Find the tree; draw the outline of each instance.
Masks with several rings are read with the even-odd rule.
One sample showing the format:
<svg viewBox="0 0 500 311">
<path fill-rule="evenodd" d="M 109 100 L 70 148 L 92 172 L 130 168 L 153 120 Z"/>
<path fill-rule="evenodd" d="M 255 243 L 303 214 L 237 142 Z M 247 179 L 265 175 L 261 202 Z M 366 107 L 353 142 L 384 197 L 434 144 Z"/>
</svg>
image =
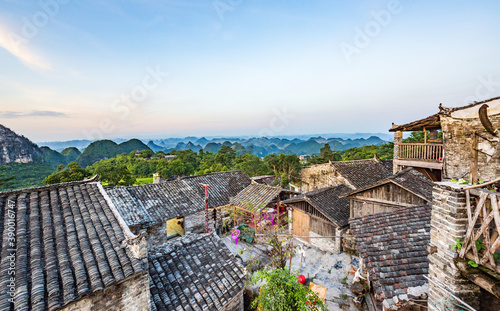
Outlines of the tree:
<svg viewBox="0 0 500 311">
<path fill-rule="evenodd" d="M 247 153 L 236 157 L 234 161 L 234 167 L 236 170 L 240 170 L 247 174 L 251 177 L 265 174 L 269 171 L 265 164 L 258 156 L 250 154 L 251 153 Z"/>
<path fill-rule="evenodd" d="M 56 173 L 50 175 L 43 180 L 44 185 L 66 182 L 75 181 L 80 181 L 87 177 L 88 177 L 92 174 L 88 170 L 81 168 L 79 164 L 73 161 L 68 164 L 66 168 L 62 164 L 58 165 Z"/>
<path fill-rule="evenodd" d="M 15 176 L 11 176 L 7 177 L 5 171 L 6 167 L 4 166 L 0 166 L 0 189 L 11 187 L 14 183 L 13 181 L 15 178 Z"/>
<path fill-rule="evenodd" d="M 223 145 L 220 150 L 216 153 L 215 158 L 215 163 L 218 163 L 228 168 L 233 166 L 233 162 L 236 157 L 236 152 L 230 147 Z"/>
<path fill-rule="evenodd" d="M 327 142 L 321 149 L 320 147 L 320 155 L 313 155 L 309 161 L 307 162 L 310 164 L 319 164 L 326 163 L 330 161 L 341 161 L 342 157 L 340 153 L 332 151 L 330 146 Z"/>
<path fill-rule="evenodd" d="M 126 164 L 120 163 L 114 158 L 106 160 L 102 160 L 93 164 L 92 169 L 94 174 L 98 174 L 101 180 L 102 181 L 107 183 L 111 186 L 124 185 L 131 185 L 135 183 L 136 179 L 132 175 L 128 169 Z"/>
<path fill-rule="evenodd" d="M 261 311 L 267 311 L 274 310 L 278 311 L 291 310 L 326 310 L 325 306 L 317 294 L 308 287 L 306 287 L 299 283 L 296 273 L 292 273 L 285 269 L 278 268 L 278 269 L 269 270 L 265 269 L 257 271 L 255 275 L 251 279 L 251 284 L 256 284 L 259 282 L 265 283 L 260 287 L 260 294 L 252 303 L 252 307 L 258 306 Z"/>
</svg>

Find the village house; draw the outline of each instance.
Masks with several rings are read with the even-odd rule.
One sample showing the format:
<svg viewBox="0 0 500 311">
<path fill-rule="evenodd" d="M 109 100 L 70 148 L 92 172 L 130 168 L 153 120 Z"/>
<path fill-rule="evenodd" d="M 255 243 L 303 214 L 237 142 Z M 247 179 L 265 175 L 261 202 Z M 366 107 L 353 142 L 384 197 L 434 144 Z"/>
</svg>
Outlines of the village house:
<svg viewBox="0 0 500 311">
<path fill-rule="evenodd" d="M 300 175 L 301 182 L 300 189 L 303 193 L 322 188 L 344 184 L 352 189 L 357 189 L 374 183 L 391 175 L 393 168 L 392 160 L 380 160 L 376 155 L 373 159 L 346 161 L 336 161 L 315 165 L 305 167 L 301 170 Z"/>
<path fill-rule="evenodd" d="M 350 203 L 350 217 L 357 217 L 379 213 L 389 212 L 402 207 L 420 206 L 426 204 L 432 200 L 432 194 L 433 182 L 416 170 L 410 167 L 371 185 L 360 188 L 343 195 L 349 199 Z"/>
<path fill-rule="evenodd" d="M 0 273 L 0 310 L 150 310 L 150 296 L 147 266 L 147 253 L 145 240 L 136 236 L 131 232 L 98 180 L 96 178 L 86 181 L 64 183 L 41 187 L 17 190 L 0 193 L 1 268 Z"/>
<path fill-rule="evenodd" d="M 389 131 L 394 132 L 394 173 L 406 167 L 414 167 L 429 175 L 436 181 L 448 179 L 458 179 L 463 178 L 475 181 L 479 179 L 491 180 L 499 176 L 500 159 L 496 155 L 496 145 L 498 141 L 498 130 L 496 130 L 500 125 L 500 98 L 498 97 L 464 106 L 453 108 L 449 108 L 439 105 L 439 112 L 428 117 L 401 125 L 394 125 Z M 424 131 L 424 141 L 413 143 L 403 143 L 403 133 L 412 131 Z M 439 131 L 442 131 L 442 138 L 439 138 Z"/>
<path fill-rule="evenodd" d="M 430 242 L 427 248 L 429 265 L 428 274 L 428 309 L 433 311 L 460 307 L 469 310 L 500 310 L 499 274 L 500 219 L 498 204 L 499 159 L 497 150 L 498 146 L 498 128 L 500 124 L 500 97 L 457 108 L 447 108 L 440 105 L 440 111 L 435 115 L 400 126 L 394 125 L 391 131 L 395 131 L 394 164 L 394 171 L 399 171 L 405 167 L 414 167 L 434 176 L 438 180 L 449 180 L 434 183 L 432 194 L 432 212 L 430 222 Z M 402 131 L 430 131 L 430 135 L 424 137 L 424 142 L 409 144 L 402 143 Z M 442 130 L 442 141 L 437 140 L 439 130 Z"/>
<path fill-rule="evenodd" d="M 325 251 L 338 252 L 342 252 L 342 236 L 348 227 L 349 211 L 349 200 L 340 196 L 352 190 L 351 188 L 345 185 L 337 185 L 339 186 L 328 187 L 308 192 L 280 202 L 291 208 L 289 217 L 292 221 L 290 231 L 301 240 L 311 244 L 316 247 Z"/>
<path fill-rule="evenodd" d="M 221 226 L 221 209 L 229 204 L 229 198 L 237 194 L 251 183 L 250 178 L 240 171 L 231 171 L 186 177 L 176 180 L 159 183 L 125 187 L 105 187 L 106 191 L 130 228 L 134 232 L 139 232 L 145 228 L 149 245 L 159 245 L 165 243 L 169 237 L 183 235 L 187 233 L 202 233 L 206 231 L 207 214 L 205 210 L 205 190 L 201 184 L 210 186 L 208 202 L 209 211 L 208 216 L 210 230 L 214 231 Z"/>
<path fill-rule="evenodd" d="M 246 224 L 257 231 L 269 223 L 281 225 L 287 215 L 285 208 L 280 202 L 294 196 L 300 193 L 276 186 L 276 187 L 253 182 L 235 196 L 230 199 L 230 207 L 233 211 L 237 211 L 238 216 L 233 217 L 235 221 L 235 225 Z"/>
<path fill-rule="evenodd" d="M 398 208 L 391 212 L 374 214 L 350 219 L 351 230 L 354 236 L 361 261 L 361 270 L 371 284 L 372 291 L 365 295 L 371 310 L 403 310 L 422 311 L 427 310 L 426 300 L 429 290 L 428 280 L 424 277 L 428 274 L 429 266 L 426 249 L 430 239 L 430 229 L 431 209 L 430 204 L 416 207 L 412 206 Z"/>
<path fill-rule="evenodd" d="M 246 278 L 246 270 L 229 251 L 219 237 L 213 233 L 209 234 L 189 234 L 149 251 L 149 265 L 151 300 L 151 310 L 206 310 L 229 311 L 243 311 L 244 303 L 243 294 Z"/>
</svg>

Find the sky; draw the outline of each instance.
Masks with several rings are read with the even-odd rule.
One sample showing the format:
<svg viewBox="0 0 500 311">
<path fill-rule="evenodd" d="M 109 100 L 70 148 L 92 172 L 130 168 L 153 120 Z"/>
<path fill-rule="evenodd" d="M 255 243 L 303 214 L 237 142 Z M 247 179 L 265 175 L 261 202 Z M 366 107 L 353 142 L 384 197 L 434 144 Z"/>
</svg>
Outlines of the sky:
<svg viewBox="0 0 500 311">
<path fill-rule="evenodd" d="M 437 113 L 439 103 L 451 107 L 500 96 L 500 1 L 391 1 L 277 0 L 144 0 L 140 1 L 68 0 L 44 0 L 38 1 L 0 0 L 0 123 L 35 141 L 117 138 L 151 138 L 197 136 L 274 136 L 323 133 L 387 132 L 392 123 L 402 124 Z"/>
</svg>

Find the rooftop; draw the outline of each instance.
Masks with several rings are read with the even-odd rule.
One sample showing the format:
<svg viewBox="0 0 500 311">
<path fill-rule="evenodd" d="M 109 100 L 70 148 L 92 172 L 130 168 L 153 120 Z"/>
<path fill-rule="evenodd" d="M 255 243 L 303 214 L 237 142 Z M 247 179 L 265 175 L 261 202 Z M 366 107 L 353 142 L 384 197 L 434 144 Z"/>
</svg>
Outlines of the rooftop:
<svg viewBox="0 0 500 311">
<path fill-rule="evenodd" d="M 308 192 L 281 202 L 287 204 L 291 204 L 299 202 L 307 202 L 319 211 L 325 216 L 340 227 L 348 226 L 348 221 L 350 214 L 350 206 L 349 199 L 344 197 L 340 198 L 339 196 L 353 190 L 345 185 L 340 185 L 338 186 L 328 187 Z"/>
<path fill-rule="evenodd" d="M 389 183 L 393 183 L 406 190 L 413 193 L 418 196 L 425 200 L 430 201 L 432 200 L 432 194 L 433 182 L 426 177 L 421 173 L 414 169 L 409 167 L 387 178 L 373 184 L 350 192 L 343 196 L 350 196 L 357 193 L 363 192 L 370 189 Z"/>
<path fill-rule="evenodd" d="M 423 275 L 428 274 L 429 265 L 426 247 L 430 241 L 430 229 L 431 205 L 415 207 L 402 207 L 393 212 L 376 214 L 350 219 L 350 224 L 361 257 L 365 263 L 370 280 L 373 284 L 375 296 L 378 300 L 390 299 L 396 296 L 408 294 L 409 289 L 425 286 L 427 282 Z"/>
<path fill-rule="evenodd" d="M 245 269 L 228 250 L 219 237 L 214 234 L 204 234 L 200 235 L 188 234 L 150 252 L 149 257 L 149 265 L 151 300 L 151 310 L 222 310 L 239 293 L 244 289 L 245 275 Z"/>
<path fill-rule="evenodd" d="M 98 182 L 95 178 L 87 181 L 72 182 L 6 192 L 0 192 L 0 231 L 3 237 L 0 241 L 2 257 L 2 273 L 0 277 L 0 283 L 6 286 L 9 276 L 7 272 L 9 267 L 8 254 L 14 253 L 16 265 L 15 300 L 16 310 L 58 310 L 86 296 L 115 284 L 139 272 L 145 272 L 141 260 L 134 255 L 129 248 L 124 246 L 123 241 L 135 238 L 123 221 Z M 12 309 L 6 289 L 0 292 L 0 310 Z M 15 233 L 15 241 L 9 239 L 11 231 Z"/>
<path fill-rule="evenodd" d="M 208 203 L 210 208 L 221 206 L 229 204 L 229 198 L 235 195 L 251 183 L 250 179 L 247 175 L 240 171 L 231 171 L 186 177 L 179 180 L 167 181 L 163 183 L 124 187 L 105 187 L 106 191 L 124 219 L 128 226 L 145 225 L 151 225 L 178 217 L 188 215 L 203 210 L 205 207 L 204 199 L 205 191 L 201 184 L 205 184 L 210 186 Z"/>
<path fill-rule="evenodd" d="M 371 159 L 347 161 L 337 161 L 331 162 L 333 167 L 353 185 L 356 189 L 367 186 L 386 178 L 392 175 L 392 160 L 380 160 L 376 157 Z"/>
<path fill-rule="evenodd" d="M 279 200 L 279 197 L 282 192 L 295 193 L 299 194 L 296 192 L 281 188 L 282 187 L 275 187 L 257 183 L 253 182 L 240 192 L 234 197 L 231 198 L 231 203 L 235 205 L 252 213 L 258 213 L 267 206 L 267 205 L 276 200 Z"/>
</svg>

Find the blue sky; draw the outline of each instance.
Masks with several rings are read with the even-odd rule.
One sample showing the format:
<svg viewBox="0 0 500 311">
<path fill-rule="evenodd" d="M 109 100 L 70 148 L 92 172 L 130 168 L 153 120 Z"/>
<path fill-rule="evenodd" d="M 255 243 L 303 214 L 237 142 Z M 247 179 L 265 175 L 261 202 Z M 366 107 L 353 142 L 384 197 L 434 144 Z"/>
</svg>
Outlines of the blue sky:
<svg viewBox="0 0 500 311">
<path fill-rule="evenodd" d="M 500 21 L 497 17 L 500 3 L 493 1 L 315 1 L 226 0 L 110 1 L 41 0 L 35 1 L 6 0 L 0 3 L 0 123 L 36 141 L 130 137 L 148 138 L 153 137 L 228 135 L 277 135 L 342 132 L 386 132 L 394 121 L 400 124 L 436 113 L 439 102 L 449 106 L 460 106 L 473 100 L 482 100 L 500 95 Z"/>
</svg>

